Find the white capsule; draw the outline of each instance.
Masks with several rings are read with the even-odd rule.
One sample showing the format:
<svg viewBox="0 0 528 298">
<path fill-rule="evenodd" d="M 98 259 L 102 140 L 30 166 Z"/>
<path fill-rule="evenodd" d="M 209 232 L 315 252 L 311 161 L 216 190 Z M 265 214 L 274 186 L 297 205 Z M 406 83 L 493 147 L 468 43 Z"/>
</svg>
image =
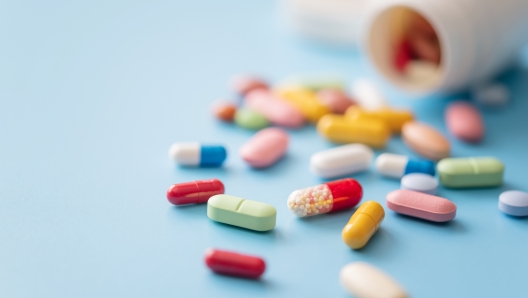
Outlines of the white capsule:
<svg viewBox="0 0 528 298">
<path fill-rule="evenodd" d="M 407 298 L 408 296 L 403 288 L 389 276 L 375 267 L 363 262 L 354 262 L 343 267 L 340 272 L 340 281 L 344 288 L 352 295 L 359 298 Z"/>
<path fill-rule="evenodd" d="M 492 84 L 482 85 L 475 88 L 472 92 L 472 96 L 475 102 L 479 104 L 484 106 L 495 107 L 503 106 L 508 102 L 510 97 L 508 88 L 504 85 L 500 83 L 494 83 Z"/>
<path fill-rule="evenodd" d="M 170 148 L 168 153 L 170 158 L 180 165 L 183 166 L 220 167 L 228 156 L 225 148 L 217 145 L 211 146 L 202 145 L 198 143 L 175 143 Z"/>
<path fill-rule="evenodd" d="M 377 157 L 376 162 L 376 168 L 379 173 L 386 176 L 398 179 L 402 177 L 406 174 L 413 173 L 424 173 L 433 176 L 435 175 L 435 166 L 433 162 L 425 160 L 411 160 L 407 157 L 402 155 L 398 155 L 389 153 L 383 153 Z"/>
<path fill-rule="evenodd" d="M 325 178 L 332 178 L 360 172 L 366 170 L 369 166 L 373 158 L 373 151 L 367 146 L 360 144 L 349 144 L 326 150 L 313 154 L 310 160 L 310 168 L 311 172 L 320 177 Z"/>
<path fill-rule="evenodd" d="M 367 79 L 362 78 L 356 80 L 352 83 L 351 90 L 353 97 L 356 101 L 363 109 L 368 110 L 378 110 L 387 107 L 386 101 L 384 96 L 379 89 L 375 86 L 373 82 Z"/>
</svg>

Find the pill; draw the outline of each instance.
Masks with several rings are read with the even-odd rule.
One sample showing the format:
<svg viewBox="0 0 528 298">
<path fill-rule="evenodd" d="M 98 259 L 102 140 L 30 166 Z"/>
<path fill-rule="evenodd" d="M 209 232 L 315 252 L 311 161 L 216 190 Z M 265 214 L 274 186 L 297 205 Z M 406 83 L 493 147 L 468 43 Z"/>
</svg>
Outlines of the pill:
<svg viewBox="0 0 528 298">
<path fill-rule="evenodd" d="M 268 91 L 262 90 L 257 90 L 249 93 L 246 97 L 245 102 L 247 106 L 260 113 L 266 117 L 273 124 L 289 128 L 300 128 L 304 123 L 304 116 L 290 104 L 278 98 Z"/>
<path fill-rule="evenodd" d="M 411 60 L 407 65 L 404 71 L 405 76 L 407 81 L 412 82 L 412 84 L 420 84 L 421 88 L 425 88 L 432 87 L 441 79 L 443 72 L 439 71 L 438 64 L 436 63 L 423 60 Z"/>
<path fill-rule="evenodd" d="M 507 191 L 500 194 L 499 198 L 499 202 L 498 206 L 501 211 L 509 215 L 516 216 L 528 216 L 528 193 L 520 191 Z"/>
<path fill-rule="evenodd" d="M 317 130 L 322 136 L 331 141 L 337 143 L 360 143 L 377 148 L 384 147 L 389 139 L 391 135 L 389 127 L 382 121 L 374 119 L 365 119 L 351 120 L 344 116 L 336 115 L 326 115 L 321 118 L 317 125 Z"/>
<path fill-rule="evenodd" d="M 408 122 L 413 121 L 414 117 L 412 112 L 407 110 L 398 110 L 386 108 L 379 109 L 374 111 L 369 111 L 365 110 L 358 106 L 353 106 L 348 108 L 345 115 L 352 120 L 366 118 L 380 120 L 385 122 L 391 130 L 392 132 L 397 134 L 401 133 L 402 128 L 404 124 Z"/>
<path fill-rule="evenodd" d="M 239 95 L 243 96 L 252 91 L 260 89 L 263 90 L 268 90 L 268 84 L 261 79 L 251 75 L 247 75 L 243 74 L 244 75 L 238 75 L 233 77 L 230 82 L 231 87 L 233 91 Z"/>
<path fill-rule="evenodd" d="M 388 208 L 398 213 L 431 221 L 438 222 L 445 222 L 454 219 L 456 215 L 456 205 L 447 199 L 432 195 L 410 190 L 397 190 L 389 193 L 386 197 L 386 203 Z"/>
<path fill-rule="evenodd" d="M 413 160 L 408 158 L 407 156 L 388 153 L 382 153 L 377 157 L 376 162 L 376 168 L 380 174 L 389 177 L 396 178 L 400 178 L 407 174 L 414 173 L 424 173 L 433 176 L 435 175 L 435 165 L 433 162 L 426 160 Z"/>
<path fill-rule="evenodd" d="M 176 184 L 171 185 L 168 189 L 166 195 L 169 202 L 175 205 L 191 204 L 195 204 L 206 203 L 210 197 L 215 195 L 224 193 L 224 185 L 220 180 L 216 179 L 211 179 L 207 180 L 199 180 L 195 181 Z"/>
<path fill-rule="evenodd" d="M 394 65 L 396 69 L 400 72 L 403 72 L 410 61 L 412 57 L 412 54 L 410 46 L 408 40 L 404 39 L 397 44 L 394 59 Z"/>
<path fill-rule="evenodd" d="M 312 155 L 310 161 L 310 171 L 321 178 L 334 178 L 340 176 L 347 175 L 363 171 L 369 167 L 374 155 L 373 151 L 367 146 L 360 144 L 348 144 L 318 152 Z"/>
<path fill-rule="evenodd" d="M 448 106 L 445 113 L 445 119 L 446 125 L 450 133 L 457 138 L 464 141 L 474 143 L 481 141 L 484 135 L 484 124 L 480 113 L 474 106 L 469 103 L 461 102 L 455 102 Z"/>
<path fill-rule="evenodd" d="M 375 84 L 371 81 L 363 78 L 364 79 L 358 79 L 353 82 L 351 87 L 352 95 L 355 99 L 359 106 L 360 106 L 366 110 L 377 110 L 387 106 L 385 98 L 383 94 L 379 90 Z"/>
<path fill-rule="evenodd" d="M 257 201 L 247 200 L 233 196 L 220 194 L 212 197 L 208 200 L 207 207 L 207 215 L 211 220 L 248 229 L 258 231 L 268 231 L 274 229 L 276 222 L 276 209 L 271 205 Z"/>
<path fill-rule="evenodd" d="M 171 146 L 169 150 L 169 157 L 175 161 L 178 164 L 182 166 L 216 167 L 220 167 L 226 159 L 227 155 L 227 152 L 224 146 L 218 145 L 202 145 L 199 143 L 190 142 L 188 143 L 176 143 Z"/>
<path fill-rule="evenodd" d="M 215 249 L 208 249 L 205 254 L 205 263 L 212 271 L 219 274 L 255 279 L 259 278 L 265 271 L 266 267 L 265 261 L 262 258 L 255 256 L 228 251 Z"/>
<path fill-rule="evenodd" d="M 343 267 L 340 272 L 340 280 L 341 284 L 348 292 L 351 295 L 358 298 L 407 298 L 408 296 L 402 287 L 388 275 L 373 266 L 363 262 L 353 262 Z"/>
<path fill-rule="evenodd" d="M 216 103 L 213 107 L 213 113 L 215 117 L 222 121 L 227 122 L 232 122 L 234 121 L 234 117 L 237 110 L 236 106 L 232 104 L 224 102 L 218 102 L 220 103 Z"/>
<path fill-rule="evenodd" d="M 430 175 L 421 173 L 412 173 L 406 175 L 402 177 L 401 182 L 401 189 L 405 189 L 424 193 L 433 195 L 436 194 L 437 189 L 438 185 L 438 182 L 436 178 Z"/>
<path fill-rule="evenodd" d="M 299 217 L 306 217 L 351 208 L 359 203 L 363 193 L 361 185 L 355 180 L 350 178 L 333 181 L 307 188 L 294 191 L 289 196 L 287 202 L 288 209 L 294 214 Z"/>
<path fill-rule="evenodd" d="M 241 147 L 240 152 L 241 158 L 251 166 L 257 168 L 267 167 L 278 161 L 286 153 L 288 146 L 289 138 L 287 133 L 281 129 L 277 128 L 266 128 L 257 133 L 246 143 Z"/>
<path fill-rule="evenodd" d="M 500 186 L 503 182 L 504 166 L 500 160 L 492 157 L 470 157 L 468 158 L 450 158 L 442 159 L 437 165 L 437 170 L 439 174 L 440 181 L 444 186 L 452 188 L 486 187 Z"/>
<path fill-rule="evenodd" d="M 374 201 L 368 201 L 363 203 L 352 216 L 342 232 L 342 238 L 346 245 L 354 249 L 359 249 L 365 246 L 372 236 L 375 234 L 384 218 L 385 214 L 383 207 L 378 203 Z"/>
<path fill-rule="evenodd" d="M 405 144 L 418 154 L 428 159 L 436 161 L 449 156 L 450 154 L 450 143 L 441 133 L 432 127 L 423 123 L 415 122 L 414 121 L 405 123 L 402 130 L 403 139 Z"/>
<path fill-rule="evenodd" d="M 307 89 L 297 88 L 287 88 L 283 89 L 280 89 L 276 91 L 277 96 L 282 99 L 286 101 L 296 108 L 308 121 L 315 123 L 323 116 L 330 113 L 330 110 L 324 105 L 320 102 L 317 96 L 314 92 Z"/>
<path fill-rule="evenodd" d="M 342 114 L 351 106 L 355 104 L 354 100 L 350 97 L 344 92 L 340 90 L 330 89 L 322 89 L 317 94 L 318 100 L 324 105 L 333 113 L 338 114 Z"/>
<path fill-rule="evenodd" d="M 437 39 L 432 39 L 427 37 L 422 34 L 412 34 L 408 36 L 409 43 L 413 53 L 421 59 L 419 60 L 425 60 L 433 63 L 437 65 L 440 63 L 441 56 L 441 52 L 439 43 Z"/>
<path fill-rule="evenodd" d="M 508 103 L 510 96 L 509 90 L 504 84 L 498 83 L 492 83 L 490 84 L 486 84 L 480 85 L 476 87 L 472 90 L 472 98 L 476 103 L 486 107 L 498 107 L 503 106 Z"/>
<path fill-rule="evenodd" d="M 258 112 L 253 110 L 249 108 L 241 108 L 236 111 L 234 118 L 234 122 L 239 126 L 248 129 L 254 130 L 258 130 L 266 127 L 270 125 L 270 124 L 266 117 Z"/>
<path fill-rule="evenodd" d="M 292 76 L 283 80 L 276 85 L 280 88 L 289 88 L 294 87 L 308 89 L 316 92 L 324 89 L 339 90 L 344 90 L 344 84 L 343 79 L 335 75 L 329 74 L 297 74 L 299 75 Z"/>
</svg>

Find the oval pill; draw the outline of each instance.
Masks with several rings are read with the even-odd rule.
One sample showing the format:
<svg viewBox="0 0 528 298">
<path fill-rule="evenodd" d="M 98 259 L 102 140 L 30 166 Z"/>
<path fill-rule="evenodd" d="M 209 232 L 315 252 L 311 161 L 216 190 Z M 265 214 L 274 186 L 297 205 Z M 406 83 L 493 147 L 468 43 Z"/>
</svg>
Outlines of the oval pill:
<svg viewBox="0 0 528 298">
<path fill-rule="evenodd" d="M 346 245 L 354 249 L 359 249 L 365 246 L 372 236 L 375 234 L 384 218 L 385 214 L 383 207 L 378 203 L 374 201 L 368 201 L 363 203 L 352 216 L 342 232 L 342 238 Z"/>
<path fill-rule="evenodd" d="M 426 160 L 413 160 L 403 155 L 399 155 L 388 153 L 382 153 L 377 157 L 376 162 L 376 167 L 379 173 L 385 176 L 395 178 L 400 178 L 407 174 L 414 173 L 421 173 L 428 174 L 435 177 L 435 165 L 433 162 Z"/>
<path fill-rule="evenodd" d="M 277 96 L 282 99 L 293 105 L 308 121 L 315 123 L 323 116 L 330 113 L 330 110 L 326 106 L 321 103 L 317 97 L 316 93 L 307 89 L 299 88 L 288 88 L 286 89 L 281 89 L 276 91 Z"/>
<path fill-rule="evenodd" d="M 317 92 L 318 99 L 321 103 L 327 107 L 332 113 L 341 114 L 345 113 L 347 109 L 355 104 L 354 100 L 348 96 L 345 92 L 341 90 L 329 89 L 324 89 Z"/>
<path fill-rule="evenodd" d="M 439 174 L 440 181 L 444 186 L 452 188 L 485 187 L 492 187 L 499 186 L 503 183 L 504 165 L 500 160 L 492 157 L 471 157 L 467 158 L 450 158 L 442 159 L 437 165 L 437 170 Z"/>
<path fill-rule="evenodd" d="M 254 130 L 258 130 L 266 127 L 270 125 L 270 124 L 266 117 L 258 112 L 248 108 L 239 108 L 235 113 L 234 118 L 234 122 L 239 126 L 248 129 Z"/>
<path fill-rule="evenodd" d="M 234 117 L 237 110 L 236 106 L 232 104 L 223 102 L 219 102 L 221 103 L 216 103 L 213 107 L 213 113 L 215 117 L 222 121 L 227 122 L 232 122 L 234 121 Z"/>
<path fill-rule="evenodd" d="M 169 187 L 166 194 L 168 201 L 174 205 L 193 204 L 206 203 L 210 197 L 219 194 L 223 194 L 225 189 L 223 184 L 220 180 L 216 179 L 211 179 L 209 180 L 201 180 L 195 181 L 176 184 Z"/>
<path fill-rule="evenodd" d="M 257 133 L 246 143 L 241 147 L 240 152 L 242 159 L 253 167 L 258 168 L 267 167 L 278 161 L 286 153 L 288 146 L 289 138 L 287 133 L 281 129 L 277 128 L 266 128 Z"/>
<path fill-rule="evenodd" d="M 268 90 L 268 84 L 261 79 L 251 75 L 242 74 L 244 75 L 238 75 L 231 78 L 230 84 L 233 91 L 239 95 L 243 96 L 250 92 L 254 90 Z"/>
<path fill-rule="evenodd" d="M 214 249 L 208 249 L 205 254 L 205 263 L 210 269 L 216 273 L 221 274 L 254 279 L 259 278 L 265 271 L 266 265 L 264 260 L 259 257 L 229 251 Z"/>
<path fill-rule="evenodd" d="M 373 266 L 363 262 L 354 262 L 343 267 L 340 272 L 340 281 L 343 287 L 347 290 L 349 294 L 353 295 L 358 298 L 407 298 L 408 296 L 403 288 L 399 284 L 386 274 Z"/>
<path fill-rule="evenodd" d="M 310 168 L 311 172 L 320 177 L 325 178 L 332 178 L 364 171 L 369 167 L 374 155 L 373 151 L 367 146 L 360 144 L 349 144 L 318 152 L 312 155 L 310 159 Z"/>
<path fill-rule="evenodd" d="M 273 124 L 289 128 L 298 128 L 304 125 L 304 116 L 290 104 L 278 98 L 268 91 L 264 90 L 256 90 L 249 93 L 245 98 L 245 102 L 248 107 L 262 114 Z"/>
<path fill-rule="evenodd" d="M 438 185 L 438 182 L 435 177 L 431 176 L 427 174 L 419 173 L 412 173 L 406 175 L 402 177 L 401 182 L 401 189 L 405 189 L 419 192 L 433 195 L 436 194 L 437 189 Z"/>
<path fill-rule="evenodd" d="M 216 145 L 202 145 L 198 143 L 174 143 L 169 150 L 169 157 L 175 161 L 178 164 L 182 166 L 218 167 L 221 166 L 227 157 L 227 152 L 224 146 Z"/>
<path fill-rule="evenodd" d="M 324 115 L 319 121 L 317 125 L 317 130 L 322 136 L 331 141 L 337 143 L 360 143 L 377 148 L 384 147 L 389 139 L 391 134 L 389 128 L 383 121 L 372 119 L 364 119 L 353 121 L 344 116 L 336 115 Z"/>
<path fill-rule="evenodd" d="M 484 135 L 484 124 L 480 112 L 471 104 L 463 102 L 456 102 L 449 105 L 446 110 L 445 117 L 445 121 L 448 129 L 452 135 L 461 140 L 473 143 L 481 141 Z"/>
<path fill-rule="evenodd" d="M 414 117 L 413 112 L 406 110 L 397 110 L 386 108 L 370 111 L 365 110 L 358 106 L 353 106 L 348 108 L 345 115 L 351 119 L 359 119 L 363 118 L 374 119 L 380 120 L 385 122 L 391 130 L 392 132 L 397 134 L 401 133 L 402 128 L 404 124 L 408 122 L 413 121 Z"/>
<path fill-rule="evenodd" d="M 388 194 L 386 198 L 387 207 L 392 210 L 398 213 L 431 221 L 438 222 L 445 222 L 454 219 L 456 215 L 456 205 L 452 202 L 444 198 L 409 190 L 396 190 Z"/>
<path fill-rule="evenodd" d="M 268 231 L 274 229 L 276 222 L 276 209 L 271 205 L 256 201 L 247 200 L 233 196 L 220 194 L 222 195 L 215 195 L 208 200 L 207 209 L 207 214 L 210 219 L 219 222 L 240 227 L 257 231 Z"/>
<path fill-rule="evenodd" d="M 449 156 L 450 154 L 450 143 L 441 133 L 432 127 L 423 123 L 416 122 L 408 122 L 403 126 L 402 133 L 404 143 L 414 151 L 425 158 L 436 161 Z"/>
<path fill-rule="evenodd" d="M 528 193 L 525 192 L 512 190 L 513 191 L 507 191 L 500 194 L 499 199 L 498 208 L 503 212 L 509 215 L 522 217 L 523 216 L 528 216 Z"/>
</svg>

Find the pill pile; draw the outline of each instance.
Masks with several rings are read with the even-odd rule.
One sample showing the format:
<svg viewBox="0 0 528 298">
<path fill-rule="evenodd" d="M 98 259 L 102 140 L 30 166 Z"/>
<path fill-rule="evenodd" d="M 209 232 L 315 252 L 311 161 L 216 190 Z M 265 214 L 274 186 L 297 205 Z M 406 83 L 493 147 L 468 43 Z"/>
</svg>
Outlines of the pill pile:
<svg viewBox="0 0 528 298">
<path fill-rule="evenodd" d="M 239 101 L 215 103 L 212 109 L 213 115 L 220 121 L 234 123 L 237 127 L 257 131 L 239 150 L 239 157 L 252 168 L 266 168 L 280 161 L 288 150 L 290 139 L 287 131 L 311 124 L 315 125 L 320 136 L 339 145 L 333 148 L 315 153 L 306 161 L 312 174 L 325 179 L 338 179 L 294 191 L 285 199 L 285 207 L 296 217 L 315 216 L 350 209 L 360 204 L 347 223 L 343 223 L 342 240 L 345 245 L 355 250 L 363 248 L 380 227 L 385 216 L 385 209 L 380 203 L 373 201 L 360 202 L 365 191 L 359 182 L 346 176 L 368 170 L 373 163 L 380 176 L 400 180 L 401 188 L 386 194 L 386 207 L 396 213 L 433 222 L 448 222 L 456 217 L 457 207 L 452 201 L 437 195 L 440 184 L 447 188 L 470 188 L 497 187 L 503 184 L 505 165 L 495 157 L 451 157 L 451 144 L 447 137 L 431 125 L 415 120 L 413 111 L 392 109 L 386 102 L 383 95 L 373 83 L 365 79 L 356 80 L 352 86 L 352 96 L 347 93 L 341 80 L 288 80 L 274 86 L 256 76 L 240 75 L 231 80 L 231 86 Z M 212 221 L 261 232 L 273 230 L 276 225 L 277 208 L 269 204 L 237 197 L 225 193 L 225 185 L 218 178 L 173 184 L 165 193 L 169 202 L 175 205 L 207 203 L 207 215 Z M 340 280 L 345 290 L 358 297 L 408 297 L 404 289 L 383 272 L 366 263 L 356 262 L 343 267 L 340 273 Z M 477 106 L 467 100 L 450 103 L 445 112 L 446 128 L 453 137 L 463 142 L 478 144 L 485 136 L 484 122 Z M 261 257 L 210 248 L 205 254 L 205 263 L 214 273 L 254 279 L 260 278 L 265 273 L 266 263 Z M 182 142 L 171 145 L 168 156 L 182 167 L 221 167 L 228 156 L 225 145 Z M 513 190 L 502 193 L 498 201 L 498 209 L 511 216 L 528 216 L 528 193 Z M 474 102 L 486 106 L 495 106 L 506 103 L 507 92 L 497 84 L 481 87 L 475 94 Z M 383 149 L 392 135 L 401 135 L 406 146 L 424 159 L 417 159 L 386 152 L 375 158 L 372 148 Z M 420 57 L 434 63 L 439 58 L 423 52 Z"/>
</svg>

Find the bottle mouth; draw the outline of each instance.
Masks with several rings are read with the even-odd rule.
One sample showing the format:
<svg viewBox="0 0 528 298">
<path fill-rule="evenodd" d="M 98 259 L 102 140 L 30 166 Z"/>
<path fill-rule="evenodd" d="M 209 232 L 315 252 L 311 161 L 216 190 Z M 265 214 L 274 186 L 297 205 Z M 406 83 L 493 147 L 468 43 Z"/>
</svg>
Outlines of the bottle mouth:
<svg viewBox="0 0 528 298">
<path fill-rule="evenodd" d="M 444 53 L 441 40 L 437 30 L 424 15 L 406 6 L 393 6 L 378 14 L 371 24 L 367 36 L 367 52 L 375 66 L 385 78 L 399 87 L 414 93 L 422 93 L 429 92 L 439 89 L 445 78 Z"/>
</svg>

